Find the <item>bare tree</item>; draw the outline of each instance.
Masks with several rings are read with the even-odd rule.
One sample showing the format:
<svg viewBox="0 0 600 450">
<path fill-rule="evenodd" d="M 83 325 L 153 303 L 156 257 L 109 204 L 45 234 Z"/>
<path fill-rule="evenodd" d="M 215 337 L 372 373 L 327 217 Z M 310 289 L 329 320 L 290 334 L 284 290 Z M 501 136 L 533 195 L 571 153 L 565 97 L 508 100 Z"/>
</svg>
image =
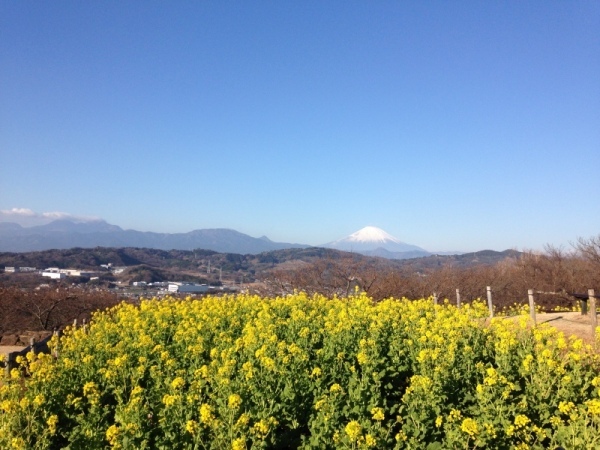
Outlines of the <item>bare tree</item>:
<svg viewBox="0 0 600 450">
<path fill-rule="evenodd" d="M 81 289 L 60 287 L 56 288 L 45 288 L 37 290 L 23 290 L 13 287 L 0 287 L 0 332 L 23 330 L 34 331 L 50 330 L 62 327 L 70 323 L 75 319 L 80 320 L 84 318 L 89 319 L 92 312 L 112 306 L 118 303 L 116 295 L 106 291 L 90 291 Z"/>
<path fill-rule="evenodd" d="M 477 298 L 485 299 L 487 286 L 492 287 L 494 302 L 497 308 L 505 308 L 515 303 L 526 303 L 528 288 L 538 291 L 536 302 L 545 309 L 561 306 L 572 306 L 577 298 L 571 294 L 584 292 L 588 289 L 600 286 L 600 236 L 588 239 L 580 239 L 574 251 L 548 245 L 543 252 L 524 251 L 519 257 L 511 257 L 492 265 L 478 265 L 460 268 L 449 263 L 434 269 L 415 270 L 408 266 L 396 268 L 384 264 L 378 265 L 353 258 L 325 259 L 274 272 L 266 284 L 272 292 L 281 295 L 302 289 L 310 294 L 319 293 L 329 296 L 348 296 L 356 287 L 376 300 L 393 297 L 424 298 L 436 293 L 439 298 L 455 299 L 456 289 L 460 289 L 462 302 L 468 302 Z"/>
<path fill-rule="evenodd" d="M 579 238 L 575 244 L 575 247 L 583 257 L 597 267 L 600 268 L 600 235 L 588 238 Z"/>
</svg>

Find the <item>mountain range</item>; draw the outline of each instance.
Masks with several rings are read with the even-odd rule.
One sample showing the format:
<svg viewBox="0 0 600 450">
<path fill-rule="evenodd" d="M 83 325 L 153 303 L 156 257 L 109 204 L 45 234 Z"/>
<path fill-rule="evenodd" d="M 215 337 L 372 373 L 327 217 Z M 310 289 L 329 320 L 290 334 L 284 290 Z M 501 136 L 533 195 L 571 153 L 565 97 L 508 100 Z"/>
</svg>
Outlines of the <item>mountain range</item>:
<svg viewBox="0 0 600 450">
<path fill-rule="evenodd" d="M 231 229 L 200 229 L 185 233 L 161 233 L 126 230 L 101 220 L 77 223 L 69 220 L 56 220 L 45 225 L 25 227 L 15 223 L 5 222 L 0 223 L 0 252 L 23 252 L 56 249 L 106 247 L 134 247 L 167 250 L 175 249 L 182 250 L 205 249 L 226 253 L 255 254 L 267 251 L 289 248 L 305 248 L 309 245 L 273 242 L 266 237 L 255 238 Z"/>
<path fill-rule="evenodd" d="M 60 219 L 43 225 L 24 227 L 16 223 L 8 222 L 0 222 L 0 252 L 25 252 L 57 249 L 107 247 L 131 247 L 167 250 L 185 250 L 204 249 L 223 253 L 256 254 L 263 252 L 292 248 L 306 248 L 311 246 L 302 244 L 275 242 L 266 237 L 255 238 L 231 229 L 199 229 L 184 233 L 161 233 L 126 230 L 102 220 L 94 220 L 82 222 Z M 405 259 L 431 255 L 427 251 L 417 246 L 405 243 L 376 227 L 368 226 L 344 238 L 319 246 L 322 247 L 391 259 Z"/>
</svg>

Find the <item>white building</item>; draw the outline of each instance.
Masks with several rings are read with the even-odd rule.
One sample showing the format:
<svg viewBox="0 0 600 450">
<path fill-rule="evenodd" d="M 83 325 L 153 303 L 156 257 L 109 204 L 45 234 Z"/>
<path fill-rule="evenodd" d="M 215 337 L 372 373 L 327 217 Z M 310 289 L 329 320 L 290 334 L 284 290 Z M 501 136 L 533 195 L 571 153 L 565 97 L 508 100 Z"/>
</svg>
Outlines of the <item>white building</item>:
<svg viewBox="0 0 600 450">
<path fill-rule="evenodd" d="M 168 286 L 168 291 L 174 293 L 203 293 L 208 292 L 209 286 L 205 284 L 200 284 L 181 282 L 170 282 Z"/>
<path fill-rule="evenodd" d="M 45 269 L 42 273 L 42 276 L 46 276 L 52 278 L 63 278 L 67 276 L 80 277 L 89 277 L 94 276 L 99 274 L 97 272 L 78 269 L 61 269 L 54 267 Z M 63 275 L 62 277 L 54 276 L 49 275 L 51 274 L 59 274 Z"/>
<path fill-rule="evenodd" d="M 4 271 L 7 273 L 27 272 L 35 272 L 37 268 L 31 267 L 15 267 L 5 266 Z"/>
<path fill-rule="evenodd" d="M 97 275 L 98 273 L 93 271 L 77 269 L 60 269 L 59 272 L 64 273 L 68 276 L 81 277 L 89 277 Z"/>
<path fill-rule="evenodd" d="M 66 274 L 59 271 L 58 270 L 58 269 L 54 270 L 54 268 L 50 268 L 52 269 L 47 269 L 41 273 L 43 277 L 47 277 L 53 279 L 62 279 L 66 278 Z"/>
</svg>

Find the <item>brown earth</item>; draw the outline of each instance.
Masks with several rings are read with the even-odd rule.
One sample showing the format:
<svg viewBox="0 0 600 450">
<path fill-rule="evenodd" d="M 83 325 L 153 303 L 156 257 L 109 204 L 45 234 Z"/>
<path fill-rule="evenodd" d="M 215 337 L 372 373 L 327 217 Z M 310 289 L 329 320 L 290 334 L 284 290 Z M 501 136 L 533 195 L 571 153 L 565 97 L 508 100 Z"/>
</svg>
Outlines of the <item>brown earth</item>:
<svg viewBox="0 0 600 450">
<path fill-rule="evenodd" d="M 539 314 L 535 317 L 538 324 L 545 323 L 564 333 L 566 337 L 573 335 L 584 340 L 586 343 L 593 344 L 595 340 L 595 334 L 592 328 L 590 315 L 582 315 L 581 312 L 560 312 L 556 313 L 551 313 Z"/>
<path fill-rule="evenodd" d="M 20 351 L 24 349 L 26 347 L 22 346 L 0 346 L 0 355 L 6 355 L 10 353 Z"/>
<path fill-rule="evenodd" d="M 566 337 L 575 336 L 582 339 L 585 343 L 594 344 L 595 340 L 595 335 L 592 329 L 590 315 L 582 315 L 581 312 L 558 312 L 554 313 L 546 313 L 536 314 L 536 321 L 537 325 L 546 324 L 555 328 L 559 331 L 563 333 Z M 507 317 L 507 320 L 518 320 L 517 317 Z"/>
</svg>

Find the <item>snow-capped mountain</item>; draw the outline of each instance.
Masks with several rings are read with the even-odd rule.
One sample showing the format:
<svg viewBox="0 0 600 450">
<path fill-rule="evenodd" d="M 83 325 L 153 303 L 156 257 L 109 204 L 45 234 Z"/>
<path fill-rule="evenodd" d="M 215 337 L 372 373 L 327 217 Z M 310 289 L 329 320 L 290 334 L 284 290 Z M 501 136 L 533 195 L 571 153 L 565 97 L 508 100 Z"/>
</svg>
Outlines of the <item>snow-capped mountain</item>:
<svg viewBox="0 0 600 450">
<path fill-rule="evenodd" d="M 373 226 L 367 226 L 346 237 L 323 245 L 323 247 L 352 252 L 373 256 L 379 256 L 391 259 L 402 259 L 429 255 L 430 253 L 423 249 L 415 245 L 409 244 L 403 242 L 381 229 Z"/>
</svg>

